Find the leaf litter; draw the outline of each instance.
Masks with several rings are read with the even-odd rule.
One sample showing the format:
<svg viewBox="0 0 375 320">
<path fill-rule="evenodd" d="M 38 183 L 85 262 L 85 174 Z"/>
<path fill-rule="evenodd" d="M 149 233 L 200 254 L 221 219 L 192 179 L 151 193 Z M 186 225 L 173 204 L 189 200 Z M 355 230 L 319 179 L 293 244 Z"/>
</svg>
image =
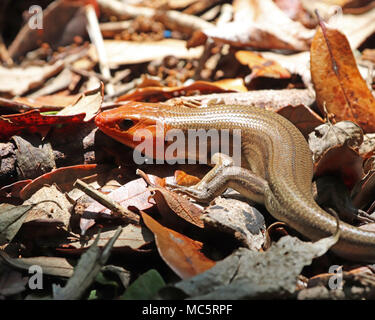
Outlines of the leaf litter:
<svg viewBox="0 0 375 320">
<path fill-rule="evenodd" d="M 302 133 L 309 143 L 314 163 L 314 195 L 317 203 L 329 212 L 338 211 L 342 219 L 363 229 L 374 230 L 374 111 L 374 7 L 366 1 L 238 0 L 223 3 L 219 1 L 139 1 L 136 5 L 115 0 L 79 1 L 47 0 L 41 4 L 43 11 L 43 30 L 29 28 L 26 2 L 14 7 L 5 1 L 0 10 L 6 17 L 0 41 L 0 299 L 259 299 L 374 299 L 374 272 L 365 263 L 354 265 L 327 252 L 336 243 L 339 233 L 313 243 L 301 241 L 303 237 L 288 226 L 274 220 L 263 206 L 251 202 L 231 189 L 207 206 L 173 191 L 169 185 L 193 186 L 210 170 L 204 165 L 135 164 L 133 151 L 100 132 L 93 120 L 101 112 L 130 102 L 141 106 L 150 102 L 197 108 L 220 103 L 251 105 L 278 113 L 292 122 Z M 41 266 L 45 276 L 53 285 L 36 294 L 27 285 L 28 268 L 35 264 Z M 339 265 L 343 270 L 343 290 L 331 290 L 330 284 L 330 265 Z"/>
</svg>

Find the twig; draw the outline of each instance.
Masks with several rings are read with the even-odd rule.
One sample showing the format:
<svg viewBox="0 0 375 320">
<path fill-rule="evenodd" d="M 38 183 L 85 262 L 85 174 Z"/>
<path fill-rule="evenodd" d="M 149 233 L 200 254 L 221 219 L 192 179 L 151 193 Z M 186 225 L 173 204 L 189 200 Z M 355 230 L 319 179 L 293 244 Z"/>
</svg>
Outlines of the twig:
<svg viewBox="0 0 375 320">
<path fill-rule="evenodd" d="M 9 54 L 7 49 L 4 43 L 2 35 L 0 33 L 0 60 L 4 61 L 8 66 L 12 66 L 13 65 L 13 61 Z"/>
<path fill-rule="evenodd" d="M 100 29 L 98 20 L 96 15 L 95 10 L 92 5 L 86 5 L 85 10 L 87 21 L 87 29 L 91 42 L 95 45 L 98 55 L 100 71 L 104 78 L 108 80 L 108 82 L 105 87 L 106 93 L 110 95 L 115 92 L 113 85 L 109 81 L 111 77 L 106 51 L 105 50 L 103 38 Z"/>
<path fill-rule="evenodd" d="M 76 187 L 83 191 L 86 194 L 98 202 L 112 211 L 116 214 L 118 214 L 129 223 L 139 224 L 140 218 L 137 214 L 123 207 L 111 199 L 106 195 L 94 189 L 90 186 L 78 178 L 74 184 L 74 187 Z"/>
</svg>

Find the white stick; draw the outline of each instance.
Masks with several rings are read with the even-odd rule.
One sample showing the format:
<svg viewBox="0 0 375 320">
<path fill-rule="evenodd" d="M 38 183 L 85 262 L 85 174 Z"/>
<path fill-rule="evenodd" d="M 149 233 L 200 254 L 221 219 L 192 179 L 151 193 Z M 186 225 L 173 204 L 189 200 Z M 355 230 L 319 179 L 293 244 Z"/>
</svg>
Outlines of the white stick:
<svg viewBox="0 0 375 320">
<path fill-rule="evenodd" d="M 114 94 L 114 87 L 109 81 L 111 77 L 110 70 L 108 63 L 107 55 L 105 50 L 103 38 L 100 29 L 98 20 L 96 15 L 95 10 L 92 5 L 86 5 L 85 10 L 87 20 L 88 24 L 87 25 L 87 30 L 91 41 L 95 46 L 98 54 L 100 71 L 104 78 L 108 80 L 108 82 L 105 86 L 105 90 L 108 95 Z"/>
</svg>

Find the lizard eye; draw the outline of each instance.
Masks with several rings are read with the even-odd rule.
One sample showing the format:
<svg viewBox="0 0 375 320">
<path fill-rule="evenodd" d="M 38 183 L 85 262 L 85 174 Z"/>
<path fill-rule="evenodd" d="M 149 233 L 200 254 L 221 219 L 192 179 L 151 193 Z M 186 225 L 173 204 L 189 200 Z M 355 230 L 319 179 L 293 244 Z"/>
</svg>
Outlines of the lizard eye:
<svg viewBox="0 0 375 320">
<path fill-rule="evenodd" d="M 128 119 L 123 119 L 125 120 L 121 120 L 118 124 L 118 125 L 121 130 L 126 131 L 131 128 L 134 124 L 134 122 L 132 120 Z"/>
</svg>

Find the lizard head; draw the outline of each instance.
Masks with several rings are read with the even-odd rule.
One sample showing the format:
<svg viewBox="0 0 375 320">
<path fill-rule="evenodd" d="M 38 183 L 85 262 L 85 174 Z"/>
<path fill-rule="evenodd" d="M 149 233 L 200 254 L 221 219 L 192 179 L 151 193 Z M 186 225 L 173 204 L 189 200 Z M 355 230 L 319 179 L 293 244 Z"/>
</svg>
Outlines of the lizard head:
<svg viewBox="0 0 375 320">
<path fill-rule="evenodd" d="M 164 144 L 164 136 L 167 129 L 162 116 L 162 108 L 168 108 L 163 105 L 159 104 L 135 102 L 130 101 L 117 108 L 105 111 L 97 115 L 95 119 L 96 124 L 102 132 L 123 144 L 128 146 L 134 148 L 146 139 L 153 139 L 150 142 L 155 144 L 158 139 L 162 139 Z"/>
</svg>

